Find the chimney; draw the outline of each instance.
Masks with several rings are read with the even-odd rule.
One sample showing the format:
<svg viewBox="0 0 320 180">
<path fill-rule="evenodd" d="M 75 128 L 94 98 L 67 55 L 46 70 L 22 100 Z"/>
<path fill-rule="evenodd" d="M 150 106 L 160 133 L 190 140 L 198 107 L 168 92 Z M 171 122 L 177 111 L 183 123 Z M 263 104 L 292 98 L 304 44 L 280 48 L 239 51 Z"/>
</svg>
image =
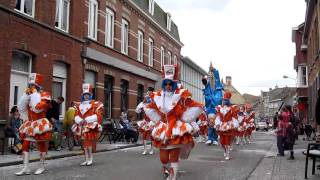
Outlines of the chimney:
<svg viewBox="0 0 320 180">
<path fill-rule="evenodd" d="M 232 84 L 232 80 L 231 76 L 226 76 L 226 85 L 231 86 Z"/>
</svg>

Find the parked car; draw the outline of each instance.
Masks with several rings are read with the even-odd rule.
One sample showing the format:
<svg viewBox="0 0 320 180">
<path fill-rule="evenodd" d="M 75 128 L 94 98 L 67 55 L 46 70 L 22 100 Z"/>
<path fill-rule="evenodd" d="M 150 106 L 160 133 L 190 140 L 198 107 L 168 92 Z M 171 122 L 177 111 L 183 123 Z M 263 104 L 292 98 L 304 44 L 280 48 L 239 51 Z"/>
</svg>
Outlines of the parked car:
<svg viewBox="0 0 320 180">
<path fill-rule="evenodd" d="M 269 128 L 265 120 L 261 120 L 257 122 L 256 127 L 256 131 L 261 130 L 269 131 L 268 130 Z"/>
</svg>

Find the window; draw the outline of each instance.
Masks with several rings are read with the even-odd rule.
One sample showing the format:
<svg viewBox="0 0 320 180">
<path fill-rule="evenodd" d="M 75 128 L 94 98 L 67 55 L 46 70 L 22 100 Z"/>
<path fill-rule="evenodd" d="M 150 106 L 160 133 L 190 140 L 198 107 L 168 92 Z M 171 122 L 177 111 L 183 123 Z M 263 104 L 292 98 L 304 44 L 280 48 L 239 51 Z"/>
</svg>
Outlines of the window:
<svg viewBox="0 0 320 180">
<path fill-rule="evenodd" d="M 105 42 L 107 46 L 113 48 L 114 44 L 114 13 L 111 9 L 107 8 L 106 11 L 106 31 Z"/>
<path fill-rule="evenodd" d="M 105 94 L 105 103 L 104 101 L 105 117 L 107 118 L 111 118 L 112 116 L 112 98 L 113 82 L 113 78 L 114 77 L 106 75 L 108 76 L 105 76 L 104 90 Z"/>
<path fill-rule="evenodd" d="M 172 64 L 172 56 L 171 58 L 172 55 L 170 51 L 168 51 L 168 64 Z"/>
<path fill-rule="evenodd" d="M 148 52 L 149 58 L 149 66 L 153 67 L 153 63 L 154 53 L 154 42 L 152 38 L 149 38 L 149 54 Z"/>
<path fill-rule="evenodd" d="M 96 73 L 92 71 L 85 71 L 85 83 L 88 83 L 92 85 L 93 88 L 92 92 L 93 90 L 93 98 L 96 98 L 95 94 L 96 95 L 95 89 L 96 91 L 95 85 L 96 87 Z"/>
<path fill-rule="evenodd" d="M 121 87 L 121 112 L 129 110 L 128 109 L 128 91 L 129 85 L 128 81 L 122 79 L 121 82 L 120 89 Z"/>
<path fill-rule="evenodd" d="M 149 0 L 149 13 L 152 15 L 154 15 L 154 5 L 155 1 L 153 0 Z"/>
<path fill-rule="evenodd" d="M 69 24 L 69 14 L 70 0 L 56 0 L 56 9 L 55 22 L 55 26 L 60 29 L 64 31 L 68 32 Z"/>
<path fill-rule="evenodd" d="M 167 13 L 167 30 L 171 31 L 171 14 L 169 13 Z"/>
<path fill-rule="evenodd" d="M 24 14 L 29 16 L 34 17 L 35 1 L 36 0 L 16 0 L 16 2 L 15 9 L 20 12 Z"/>
<path fill-rule="evenodd" d="M 161 55 L 160 53 L 161 57 L 161 71 L 162 69 L 164 64 L 165 64 L 164 60 L 165 50 L 163 46 L 161 46 Z"/>
<path fill-rule="evenodd" d="M 12 61 L 10 79 L 10 101 L 8 106 L 9 110 L 13 105 L 17 105 L 21 96 L 22 96 L 25 91 L 27 87 L 28 78 L 32 68 L 32 56 L 29 54 L 22 51 L 13 50 L 12 53 Z M 27 117 L 23 117 L 21 118 L 25 118 Z"/>
<path fill-rule="evenodd" d="M 63 63 L 59 62 L 55 62 L 53 65 L 53 72 L 52 77 L 53 75 L 52 83 L 53 81 L 52 88 L 53 97 L 56 99 L 61 96 L 65 98 L 66 100 L 66 95 L 67 77 L 67 65 Z M 65 100 L 60 107 L 60 115 L 63 115 L 65 111 Z"/>
<path fill-rule="evenodd" d="M 140 84 L 138 84 L 137 97 L 137 105 L 144 100 L 144 86 Z M 137 120 L 141 120 L 143 118 L 142 113 L 142 112 L 138 114 L 137 115 Z"/>
<path fill-rule="evenodd" d="M 307 79 L 308 78 L 307 75 L 307 67 L 304 65 L 300 66 L 298 68 L 298 87 L 304 87 L 308 86 Z"/>
<path fill-rule="evenodd" d="M 88 23 L 88 37 L 93 39 L 96 40 L 97 38 L 97 26 L 98 10 L 98 4 L 96 0 L 89 0 L 89 6 Z"/>
<path fill-rule="evenodd" d="M 13 58 L 11 70 L 12 69 L 13 71 L 17 71 L 25 73 L 29 73 L 31 69 L 31 55 L 28 54 L 23 52 L 17 51 L 13 51 L 12 58 Z"/>
<path fill-rule="evenodd" d="M 124 19 L 122 19 L 121 37 L 121 52 L 127 55 L 128 53 L 128 38 L 129 26 L 128 22 Z"/>
<path fill-rule="evenodd" d="M 177 56 L 175 54 L 173 60 L 174 65 L 177 65 Z"/>
<path fill-rule="evenodd" d="M 143 32 L 139 30 L 138 33 L 138 44 L 137 57 L 138 61 L 143 62 L 143 58 L 144 52 L 143 54 L 144 50 L 143 47 L 144 43 Z"/>
</svg>

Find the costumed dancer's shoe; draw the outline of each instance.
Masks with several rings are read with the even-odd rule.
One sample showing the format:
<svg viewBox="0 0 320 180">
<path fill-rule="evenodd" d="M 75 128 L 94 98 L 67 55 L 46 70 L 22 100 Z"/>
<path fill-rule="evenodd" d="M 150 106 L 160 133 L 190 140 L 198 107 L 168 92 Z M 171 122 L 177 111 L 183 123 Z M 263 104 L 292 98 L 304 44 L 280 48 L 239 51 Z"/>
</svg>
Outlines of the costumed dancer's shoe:
<svg viewBox="0 0 320 180">
<path fill-rule="evenodd" d="M 144 148 L 144 152 L 143 150 L 142 155 L 146 155 L 147 153 L 147 141 L 145 140 L 143 140 Z"/>
<path fill-rule="evenodd" d="M 44 166 L 45 156 L 46 152 L 41 152 L 40 154 L 40 158 L 39 167 L 35 172 L 35 173 L 33 174 L 38 175 L 42 174 L 45 170 Z"/>
<path fill-rule="evenodd" d="M 145 149 L 142 153 L 142 155 L 146 155 L 147 153 L 147 151 Z"/>
<path fill-rule="evenodd" d="M 149 152 L 150 155 L 153 155 L 154 153 L 153 149 L 152 148 Z"/>
<path fill-rule="evenodd" d="M 93 156 L 92 147 L 89 147 L 88 150 L 88 159 L 87 166 L 91 166 L 93 163 Z"/>
<path fill-rule="evenodd" d="M 178 163 L 171 163 L 170 176 L 171 180 L 176 180 L 177 179 L 178 171 Z"/>
<path fill-rule="evenodd" d="M 26 175 L 30 175 L 31 173 L 30 174 L 29 161 L 29 152 L 23 152 L 23 160 L 24 166 L 22 170 L 18 172 L 15 173 L 15 175 L 19 176 Z"/>
<path fill-rule="evenodd" d="M 220 144 L 216 141 L 213 141 L 212 143 L 213 145 L 217 145 Z"/>
<path fill-rule="evenodd" d="M 86 166 L 88 162 L 89 158 L 88 151 L 87 149 L 84 149 L 85 161 L 79 165 L 84 166 Z"/>
<path fill-rule="evenodd" d="M 211 145 L 212 144 L 212 140 L 208 140 L 204 143 L 207 145 Z"/>
<path fill-rule="evenodd" d="M 170 178 L 169 175 L 170 177 L 170 173 L 167 167 L 165 166 L 163 166 L 163 178 L 166 179 Z"/>
</svg>

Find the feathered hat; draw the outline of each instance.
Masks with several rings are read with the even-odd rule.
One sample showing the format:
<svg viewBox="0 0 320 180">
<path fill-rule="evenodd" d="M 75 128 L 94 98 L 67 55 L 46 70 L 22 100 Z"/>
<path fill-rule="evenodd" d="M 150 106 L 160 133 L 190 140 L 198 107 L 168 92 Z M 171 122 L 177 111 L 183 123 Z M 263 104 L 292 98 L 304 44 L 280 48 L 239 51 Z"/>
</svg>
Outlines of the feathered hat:
<svg viewBox="0 0 320 180">
<path fill-rule="evenodd" d="M 41 87 L 43 82 L 43 76 L 41 74 L 37 73 L 32 73 L 29 75 L 29 79 L 28 83 L 31 84 L 35 85 L 39 87 Z"/>
<path fill-rule="evenodd" d="M 164 65 L 162 71 L 163 82 L 162 83 L 162 89 L 165 89 L 165 86 L 167 82 L 171 82 L 172 84 L 172 89 L 174 92 L 176 88 L 177 90 L 177 84 L 179 80 L 178 76 L 179 74 L 179 69 L 177 65 Z"/>
</svg>

